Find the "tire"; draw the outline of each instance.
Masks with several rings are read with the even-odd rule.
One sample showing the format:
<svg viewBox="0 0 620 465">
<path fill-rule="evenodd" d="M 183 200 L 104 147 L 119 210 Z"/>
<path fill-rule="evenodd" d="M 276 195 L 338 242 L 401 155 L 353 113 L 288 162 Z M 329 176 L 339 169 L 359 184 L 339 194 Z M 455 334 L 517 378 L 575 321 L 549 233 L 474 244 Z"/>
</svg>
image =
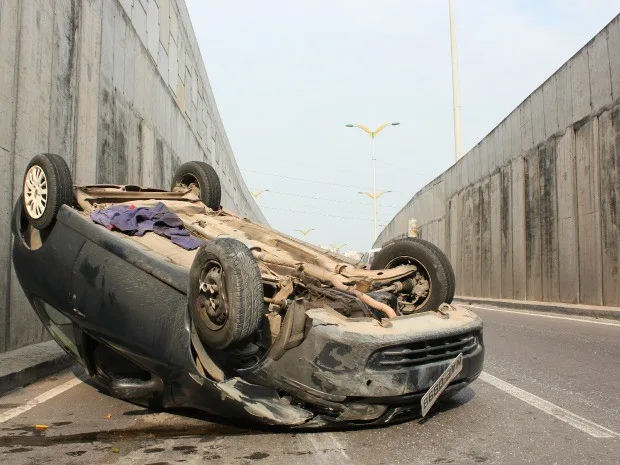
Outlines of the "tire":
<svg viewBox="0 0 620 465">
<path fill-rule="evenodd" d="M 426 242 L 427 245 L 435 249 L 436 254 L 441 261 L 447 273 L 448 277 L 448 293 L 445 302 L 450 303 L 452 302 L 455 294 L 455 290 L 456 280 L 454 271 L 450 261 L 446 255 L 436 245 L 429 242 Z"/>
<path fill-rule="evenodd" d="M 236 345 L 244 341 L 257 332 L 263 319 L 264 299 L 263 286 L 259 267 L 250 250 L 240 241 L 228 237 L 208 242 L 198 250 L 191 267 L 188 303 L 191 316 L 201 341 L 205 346 L 220 350 Z M 209 291 L 203 287 L 203 282 L 211 287 Z"/>
<path fill-rule="evenodd" d="M 414 263 L 430 283 L 429 294 L 423 302 L 415 311 L 419 312 L 435 310 L 443 303 L 452 301 L 455 286 L 454 273 L 448 259 L 433 243 L 417 238 L 405 238 L 390 242 L 375 255 L 371 268 L 374 270 L 390 268 L 406 263 Z"/>
<path fill-rule="evenodd" d="M 452 303 L 455 293 L 455 286 L 456 282 L 455 275 L 452 265 L 448 258 L 439 247 L 432 243 L 418 238 L 412 237 L 406 239 L 414 241 L 423 241 L 425 245 L 433 249 L 434 249 L 436 255 L 441 261 L 443 266 L 446 271 L 448 278 L 448 290 L 446 303 Z M 403 240 L 402 238 L 400 239 L 396 239 L 388 242 L 386 246 L 398 240 Z"/>
<path fill-rule="evenodd" d="M 22 185 L 23 191 L 23 203 L 24 211 L 31 225 L 39 230 L 45 230 L 53 224 L 61 205 L 72 205 L 74 200 L 73 191 L 73 183 L 70 170 L 64 159 L 60 155 L 44 153 L 35 156 L 28 164 Z"/>
<path fill-rule="evenodd" d="M 221 186 L 219 178 L 212 166 L 204 162 L 198 161 L 192 161 L 184 164 L 179 167 L 174 175 L 172 183 L 172 189 L 178 186 L 190 187 L 193 184 L 198 188 L 199 192 L 198 196 L 207 207 L 215 211 L 220 209 L 221 201 Z"/>
</svg>

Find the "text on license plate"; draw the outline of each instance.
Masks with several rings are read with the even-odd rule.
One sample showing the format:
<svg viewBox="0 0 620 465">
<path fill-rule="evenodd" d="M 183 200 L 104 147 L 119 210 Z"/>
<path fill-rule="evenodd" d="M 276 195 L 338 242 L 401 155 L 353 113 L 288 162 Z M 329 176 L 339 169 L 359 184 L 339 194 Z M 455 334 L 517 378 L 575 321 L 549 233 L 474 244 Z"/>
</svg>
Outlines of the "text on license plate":
<svg viewBox="0 0 620 465">
<path fill-rule="evenodd" d="M 421 400 L 421 413 L 423 417 L 425 416 L 444 390 L 449 384 L 460 372 L 463 366 L 463 356 L 461 352 L 451 363 L 424 395 Z"/>
</svg>

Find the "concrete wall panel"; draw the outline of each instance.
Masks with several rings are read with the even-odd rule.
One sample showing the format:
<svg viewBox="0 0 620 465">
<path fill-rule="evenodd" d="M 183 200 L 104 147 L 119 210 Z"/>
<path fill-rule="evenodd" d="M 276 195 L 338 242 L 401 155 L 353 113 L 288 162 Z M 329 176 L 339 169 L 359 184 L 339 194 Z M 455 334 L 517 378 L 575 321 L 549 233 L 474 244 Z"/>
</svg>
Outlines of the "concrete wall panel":
<svg viewBox="0 0 620 465">
<path fill-rule="evenodd" d="M 12 207 L 14 149 L 13 148 L 13 137 L 15 121 L 15 103 L 17 89 L 15 75 L 17 65 L 18 51 L 17 46 L 19 29 L 18 25 L 20 4 L 19 0 L 0 1 L 0 119 L 2 123 L 0 127 L 0 198 L 5 200 L 0 202 L 0 221 L 5 225 L 9 224 Z M 2 273 L 0 283 L 0 352 L 6 350 L 7 341 L 10 336 L 8 331 L 9 325 L 9 314 L 8 309 L 10 282 L 11 278 L 10 273 Z M 11 238 L 10 228 L 4 226 L 0 231 L 0 270 L 10 270 L 10 256 L 8 252 L 10 248 Z"/>
<path fill-rule="evenodd" d="M 571 66 L 570 70 L 571 74 L 572 104 L 573 113 L 571 123 L 582 119 L 589 115 L 592 109 L 591 104 L 591 98 L 589 72 L 588 54 L 586 49 L 585 53 L 578 53 L 571 61 Z"/>
<path fill-rule="evenodd" d="M 578 238 L 577 192 L 576 183 L 575 150 L 575 133 L 571 127 L 563 137 L 559 139 L 557 147 L 557 160 L 556 171 L 558 210 L 558 252 L 560 301 L 570 303 L 579 303 L 579 261 Z"/>
<path fill-rule="evenodd" d="M 611 72 L 608 48 L 608 33 L 604 32 L 596 36 L 587 47 L 587 52 L 589 68 L 589 81 L 591 93 L 591 100 L 592 110 L 596 112 L 600 108 L 611 105 L 612 101 L 611 78 Z"/>
<path fill-rule="evenodd" d="M 541 270 L 542 266 L 541 253 L 541 241 L 542 231 L 540 209 L 541 211 L 540 200 L 539 163 L 538 150 L 534 149 L 530 153 L 526 159 L 525 166 L 525 196 L 526 200 L 525 217 L 525 240 L 526 262 L 526 286 L 527 300 L 533 300 L 538 301 L 542 300 L 542 285 Z"/>
<path fill-rule="evenodd" d="M 459 254 L 458 230 L 461 223 L 458 216 L 458 194 L 450 199 L 449 204 L 449 219 L 447 228 L 449 237 L 449 251 L 448 256 L 453 267 L 456 271 L 457 258 Z"/>
<path fill-rule="evenodd" d="M 436 240 L 435 244 L 447 255 L 448 251 L 446 236 L 447 232 L 446 231 L 446 222 L 443 217 L 436 222 L 437 226 L 436 233 Z"/>
<path fill-rule="evenodd" d="M 620 306 L 620 278 L 619 274 L 620 256 L 620 119 L 620 106 L 616 105 L 612 110 L 606 111 L 599 116 L 601 183 L 601 201 L 600 205 L 601 211 L 602 247 L 602 297 L 603 305 Z"/>
<path fill-rule="evenodd" d="M 482 289 L 482 261 L 481 263 L 482 250 L 481 242 L 482 226 L 481 189 L 480 184 L 476 184 L 471 188 L 472 196 L 472 215 L 471 219 L 472 223 L 472 235 L 471 239 L 472 249 L 472 280 L 471 295 L 481 295 Z"/>
<path fill-rule="evenodd" d="M 538 89 L 532 94 L 531 99 L 532 136 L 533 140 L 532 146 L 535 146 L 542 142 L 547 138 L 545 124 L 545 112 L 544 87 Z"/>
<path fill-rule="evenodd" d="M 126 18 L 121 8 L 115 8 L 115 20 L 113 26 L 114 41 L 112 42 L 113 46 L 113 59 L 112 82 L 117 92 L 124 95 L 125 91 L 124 87 L 126 82 L 128 83 L 125 78 L 126 54 L 131 53 L 131 47 L 127 47 L 128 36 L 133 35 L 131 29 L 130 23 Z"/>
<path fill-rule="evenodd" d="M 602 301 L 601 249 L 600 240 L 601 236 L 600 225 L 600 180 L 598 132 L 598 118 L 594 117 L 575 132 L 575 142 L 577 186 L 579 262 L 580 280 L 580 303 L 600 305 Z"/>
<path fill-rule="evenodd" d="M 518 108 L 509 115 L 507 123 L 507 128 L 510 132 L 509 139 L 509 145 L 507 148 L 507 152 L 510 158 L 504 161 L 508 162 L 512 161 L 522 153 L 522 136 L 521 117 L 521 113 Z M 507 140 L 504 136 L 504 144 L 506 144 Z"/>
<path fill-rule="evenodd" d="M 489 195 L 490 211 L 490 243 L 491 241 L 490 263 L 489 267 L 490 271 L 490 288 L 489 297 L 500 298 L 502 286 L 502 217 L 501 213 L 502 203 L 502 176 L 501 172 L 496 172 L 490 178 L 490 191 Z"/>
<path fill-rule="evenodd" d="M 610 69 L 610 74 L 612 93 L 612 101 L 617 102 L 620 98 L 620 16 L 617 16 L 610 24 L 607 28 L 608 49 Z"/>
<path fill-rule="evenodd" d="M 101 36 L 102 24 L 101 20 L 102 0 L 82 2 L 80 10 L 79 26 L 79 47 L 77 47 L 77 61 L 78 67 L 76 104 L 77 108 L 77 115 L 74 181 L 78 184 L 91 184 L 96 178 L 97 156 L 97 140 L 96 136 L 98 123 L 99 84 L 101 53 Z"/>
<path fill-rule="evenodd" d="M 457 223 L 456 232 L 457 240 L 455 245 L 455 249 L 457 252 L 457 260 L 452 262 L 456 275 L 460 277 L 456 281 L 456 292 L 460 295 L 468 295 L 464 287 L 466 280 L 465 278 L 466 274 L 464 269 L 465 263 L 464 257 L 465 257 L 464 231 L 465 225 L 463 220 L 464 216 L 464 203 L 465 191 L 460 191 L 458 195 L 454 198 L 456 205 L 456 212 Z"/>
<path fill-rule="evenodd" d="M 534 146 L 533 125 L 532 118 L 532 97 L 530 96 L 519 106 L 520 112 L 521 136 L 521 152 L 526 152 Z"/>
<path fill-rule="evenodd" d="M 541 255 L 542 301 L 555 302 L 559 300 L 558 232 L 558 209 L 556 171 L 556 148 L 557 142 L 554 138 L 543 144 L 539 150 L 540 215 Z"/>
<path fill-rule="evenodd" d="M 486 147 L 486 155 L 488 162 L 488 169 L 487 173 L 490 174 L 494 173 L 499 166 L 498 162 L 499 158 L 497 151 L 498 151 L 497 146 L 502 144 L 498 144 L 498 132 L 496 127 L 490 134 L 486 139 L 487 140 Z"/>
<path fill-rule="evenodd" d="M 102 87 L 99 103 L 99 125 L 97 133 L 98 139 L 98 146 L 97 150 L 98 156 L 97 183 L 110 184 L 116 183 L 125 184 L 131 183 L 127 176 L 128 172 L 127 147 L 126 134 L 127 136 L 128 113 L 117 100 L 117 94 L 113 90 Z"/>
<path fill-rule="evenodd" d="M 545 138 L 548 138 L 559 132 L 558 107 L 557 86 L 558 82 L 557 76 L 553 76 L 544 83 L 542 87 L 544 106 L 543 110 L 544 114 Z"/>
<path fill-rule="evenodd" d="M 495 147 L 497 160 L 497 166 L 501 167 L 505 165 L 509 159 L 509 154 L 507 151 L 507 145 L 505 141 L 506 138 L 509 138 L 509 135 L 506 130 L 506 123 L 504 119 L 494 130 L 497 131 Z"/>
<path fill-rule="evenodd" d="M 473 280 L 474 268 L 476 265 L 474 258 L 474 217 L 477 212 L 474 211 L 474 204 L 477 193 L 473 187 L 468 187 L 463 194 L 463 212 L 461 218 L 463 218 L 462 241 L 461 241 L 463 252 L 462 250 L 461 271 L 462 291 L 464 295 L 472 295 L 473 285 Z"/>
<path fill-rule="evenodd" d="M 147 15 L 146 20 L 146 26 L 147 48 L 156 63 L 157 61 L 157 56 L 159 49 L 160 38 L 159 27 L 159 8 L 157 2 L 154 0 L 149 0 L 146 6 L 146 11 Z"/>
<path fill-rule="evenodd" d="M 489 150 L 489 142 L 490 138 L 486 138 L 479 144 L 480 148 L 480 179 L 486 178 L 489 174 L 490 155 Z"/>
<path fill-rule="evenodd" d="M 501 297 L 511 299 L 514 297 L 513 284 L 513 236 L 512 198 L 512 180 L 511 165 L 507 165 L 501 169 L 501 203 L 500 207 L 501 215 Z"/>
<path fill-rule="evenodd" d="M 571 60 L 561 67 L 552 78 L 556 81 L 555 89 L 556 88 L 557 109 L 558 127 L 561 128 L 565 128 L 573 123 L 573 104 L 572 75 L 571 70 L 572 64 Z"/>
<path fill-rule="evenodd" d="M 487 176 L 480 185 L 480 202 L 479 206 L 480 214 L 480 255 L 481 277 L 481 286 L 480 295 L 487 297 L 491 297 L 491 276 L 492 272 L 491 249 L 491 214 L 490 197 L 491 179 Z"/>
<path fill-rule="evenodd" d="M 513 298 L 522 300 L 526 298 L 526 241 L 525 218 L 526 209 L 525 190 L 525 161 L 521 156 L 512 161 L 512 226 L 513 276 Z"/>
<path fill-rule="evenodd" d="M 74 163 L 75 119 L 76 107 L 72 92 L 75 87 L 77 75 L 77 68 L 74 62 L 73 50 L 76 46 L 77 38 L 76 3 L 72 0 L 57 0 L 54 4 L 52 49 L 52 79 L 50 99 L 50 118 L 48 140 L 48 151 L 59 154 L 67 161 L 71 168 Z"/>
<path fill-rule="evenodd" d="M 22 182 L 26 167 L 33 154 L 47 151 L 48 146 L 51 84 L 54 4 L 50 2 L 41 0 L 21 2 L 18 78 L 16 108 L 13 189 L 13 199 L 17 199 L 22 190 Z M 41 340 L 43 333 L 43 328 L 21 292 L 17 279 L 11 279 L 11 292 L 8 347 L 18 347 Z M 31 31 L 37 31 L 36 35 Z"/>
</svg>

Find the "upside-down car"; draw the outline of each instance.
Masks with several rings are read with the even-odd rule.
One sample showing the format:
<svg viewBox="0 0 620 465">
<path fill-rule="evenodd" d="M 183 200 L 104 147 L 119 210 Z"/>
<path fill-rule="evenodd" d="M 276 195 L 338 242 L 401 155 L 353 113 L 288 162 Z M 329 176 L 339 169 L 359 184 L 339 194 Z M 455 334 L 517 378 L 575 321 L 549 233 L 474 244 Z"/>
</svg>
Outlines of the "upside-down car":
<svg viewBox="0 0 620 465">
<path fill-rule="evenodd" d="M 418 238 L 405 238 L 386 244 L 375 256 L 370 269 L 241 217 L 220 207 L 221 189 L 216 171 L 205 162 L 187 162 L 178 168 L 169 191 L 129 185 L 74 186 L 69 168 L 61 156 L 41 153 L 32 159 L 25 173 L 22 196 L 15 205 L 12 222 L 14 268 L 23 290 L 52 337 L 79 362 L 103 392 L 151 408 L 189 407 L 232 418 L 297 427 L 382 424 L 425 414 L 437 399 L 450 396 L 472 382 L 482 370 L 484 351 L 481 320 L 465 308 L 450 304 L 456 287 L 450 262 L 436 246 Z M 188 250 L 157 231 L 160 216 L 154 216 L 154 231 L 134 233 L 95 220 L 108 212 L 161 211 L 178 223 L 171 227 L 185 238 L 198 241 L 199 247 Z"/>
</svg>

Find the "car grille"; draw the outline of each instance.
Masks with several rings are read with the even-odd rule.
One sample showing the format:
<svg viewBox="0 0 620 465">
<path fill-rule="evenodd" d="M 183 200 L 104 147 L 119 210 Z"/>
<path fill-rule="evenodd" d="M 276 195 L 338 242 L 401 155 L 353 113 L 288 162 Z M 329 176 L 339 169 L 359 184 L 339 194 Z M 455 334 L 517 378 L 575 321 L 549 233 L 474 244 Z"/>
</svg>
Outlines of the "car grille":
<svg viewBox="0 0 620 465">
<path fill-rule="evenodd" d="M 480 338 L 479 332 L 470 332 L 464 334 L 417 342 L 384 348 L 372 354 L 368 363 L 368 368 L 376 370 L 397 370 L 403 368 L 409 368 L 422 365 L 433 362 L 438 362 L 450 360 L 456 357 L 459 353 L 463 353 L 464 356 L 475 351 L 478 345 Z"/>
</svg>

